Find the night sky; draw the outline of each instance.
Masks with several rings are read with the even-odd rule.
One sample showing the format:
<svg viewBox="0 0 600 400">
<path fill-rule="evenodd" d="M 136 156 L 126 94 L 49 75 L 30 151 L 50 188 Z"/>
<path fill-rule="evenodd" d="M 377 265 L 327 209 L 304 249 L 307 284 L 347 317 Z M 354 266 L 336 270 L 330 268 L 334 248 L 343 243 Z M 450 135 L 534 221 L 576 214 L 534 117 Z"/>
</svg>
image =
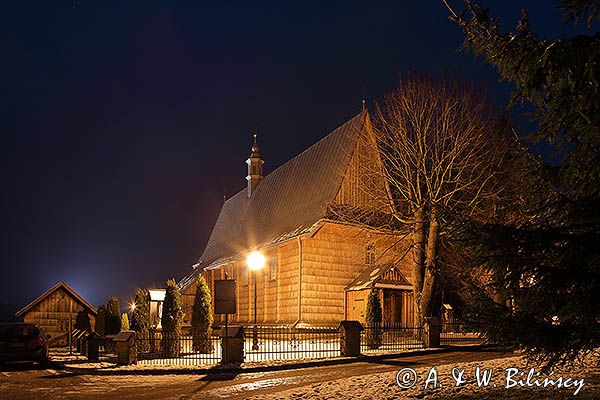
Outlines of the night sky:
<svg viewBox="0 0 600 400">
<path fill-rule="evenodd" d="M 211 6 L 198 2 L 54 1 L 4 1 L 0 7 L 0 136 L 1 217 L 0 302 L 21 307 L 62 278 L 96 306 L 113 294 L 128 303 L 137 287 L 161 287 L 169 277 L 182 278 L 201 254 L 224 197 L 233 195 L 245 186 L 245 160 L 249 154 L 252 132 L 257 132 L 266 173 L 278 166 L 360 111 L 361 98 L 371 102 L 394 88 L 400 75 L 410 71 L 439 75 L 449 72 L 486 85 L 496 104 L 504 106 L 510 87 L 497 82 L 496 72 L 456 49 L 464 38 L 458 27 L 446 19 L 448 14 L 441 0 L 379 2 L 375 1 L 283 2 L 224 2 Z M 531 27 L 544 36 L 571 35 L 577 30 L 562 27 L 560 13 L 545 1 L 487 2 L 507 28 L 514 28 L 521 6 L 529 10 Z"/>
</svg>

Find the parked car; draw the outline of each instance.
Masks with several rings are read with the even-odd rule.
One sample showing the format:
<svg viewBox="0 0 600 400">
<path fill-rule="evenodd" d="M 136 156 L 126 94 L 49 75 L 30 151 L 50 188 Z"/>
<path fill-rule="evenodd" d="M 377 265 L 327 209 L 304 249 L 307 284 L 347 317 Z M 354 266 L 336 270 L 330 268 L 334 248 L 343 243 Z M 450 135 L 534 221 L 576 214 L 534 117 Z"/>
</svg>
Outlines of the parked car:
<svg viewBox="0 0 600 400">
<path fill-rule="evenodd" d="M 24 323 L 2 323 L 0 326 L 0 364 L 11 361 L 33 361 L 41 363 L 43 365 L 47 364 L 49 360 L 48 355 L 48 342 L 46 336 L 41 328 L 36 325 Z"/>
</svg>

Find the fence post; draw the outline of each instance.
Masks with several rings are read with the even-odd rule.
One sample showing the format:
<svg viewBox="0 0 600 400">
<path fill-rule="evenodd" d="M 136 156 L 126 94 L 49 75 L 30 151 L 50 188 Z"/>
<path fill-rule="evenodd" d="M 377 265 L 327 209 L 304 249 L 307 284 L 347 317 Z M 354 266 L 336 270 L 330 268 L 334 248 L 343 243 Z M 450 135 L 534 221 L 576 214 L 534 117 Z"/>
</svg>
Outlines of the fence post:
<svg viewBox="0 0 600 400">
<path fill-rule="evenodd" d="M 340 350 L 341 356 L 345 356 L 352 357 L 360 355 L 361 339 L 361 332 L 363 329 L 362 325 L 357 321 L 344 320 L 340 322 L 338 329 L 340 330 Z"/>
<path fill-rule="evenodd" d="M 424 332 L 424 347 L 429 348 L 440 348 L 440 341 L 441 325 L 439 319 L 435 317 L 425 317 Z"/>
<path fill-rule="evenodd" d="M 221 342 L 222 354 L 221 363 L 225 364 L 234 363 L 243 363 L 244 359 L 244 326 L 228 326 L 227 330 L 222 330 L 221 335 Z"/>
</svg>

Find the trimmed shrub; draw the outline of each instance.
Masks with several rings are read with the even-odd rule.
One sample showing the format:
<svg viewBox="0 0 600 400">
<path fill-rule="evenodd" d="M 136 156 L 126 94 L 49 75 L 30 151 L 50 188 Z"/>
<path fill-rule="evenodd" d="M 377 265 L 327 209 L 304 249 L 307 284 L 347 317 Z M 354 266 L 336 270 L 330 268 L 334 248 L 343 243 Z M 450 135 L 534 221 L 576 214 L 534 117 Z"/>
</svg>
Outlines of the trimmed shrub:
<svg viewBox="0 0 600 400">
<path fill-rule="evenodd" d="M 138 340 L 136 345 L 138 350 L 144 352 L 149 350 L 149 331 L 151 326 L 150 317 L 150 300 L 149 291 L 145 289 L 138 289 L 136 293 L 134 302 L 135 306 L 132 313 L 131 322 L 131 329 L 136 331 Z"/>
<path fill-rule="evenodd" d="M 211 336 L 211 327 L 213 320 L 211 305 L 211 294 L 204 277 L 200 276 L 196 279 L 196 291 L 192 313 L 191 326 L 193 341 L 193 350 L 202 353 L 211 353 L 213 349 L 210 338 Z"/>
<path fill-rule="evenodd" d="M 369 294 L 366 311 L 367 339 L 367 344 L 368 348 L 373 349 L 379 348 L 382 342 L 382 329 L 381 325 L 382 321 L 382 311 L 378 289 L 372 288 Z"/>
<path fill-rule="evenodd" d="M 106 335 L 111 335 L 118 334 L 121 330 L 121 316 L 119 302 L 118 297 L 112 296 L 108 302 L 106 308 L 106 322 L 105 329 Z"/>
<path fill-rule="evenodd" d="M 102 336 L 106 335 L 105 334 L 106 316 L 106 306 L 104 305 L 100 305 L 97 309 L 97 314 L 95 324 L 95 332 Z"/>
<path fill-rule="evenodd" d="M 130 329 L 130 327 L 128 315 L 127 313 L 123 313 L 121 316 L 121 328 L 120 326 L 121 331 L 129 331 Z"/>
<path fill-rule="evenodd" d="M 182 297 L 174 279 L 167 280 L 165 299 L 163 305 L 161 321 L 162 329 L 162 346 L 166 357 L 178 357 L 180 350 L 180 344 L 181 330 L 183 318 L 182 303 Z"/>
<path fill-rule="evenodd" d="M 85 311 L 79 311 L 76 316 L 76 319 L 74 327 L 76 329 L 83 330 L 87 332 L 91 332 L 91 322 L 89 314 Z"/>
</svg>

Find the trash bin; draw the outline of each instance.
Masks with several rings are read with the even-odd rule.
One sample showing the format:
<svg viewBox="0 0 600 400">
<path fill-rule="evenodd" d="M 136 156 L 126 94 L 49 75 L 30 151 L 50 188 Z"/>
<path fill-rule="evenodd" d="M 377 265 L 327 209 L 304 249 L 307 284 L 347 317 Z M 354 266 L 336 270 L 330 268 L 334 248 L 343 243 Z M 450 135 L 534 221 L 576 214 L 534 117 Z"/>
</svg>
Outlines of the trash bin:
<svg viewBox="0 0 600 400">
<path fill-rule="evenodd" d="M 88 332 L 84 331 L 82 331 L 77 340 L 77 350 L 80 354 L 85 355 L 86 355 L 87 350 L 86 345 L 87 347 L 87 338 L 89 334 Z"/>
<path fill-rule="evenodd" d="M 221 363 L 225 364 L 234 363 L 242 363 L 244 360 L 244 326 L 228 326 L 227 329 L 223 328 L 221 332 L 221 336 L 222 356 Z"/>
<path fill-rule="evenodd" d="M 88 336 L 86 341 L 87 345 L 87 349 L 86 353 L 89 360 L 94 361 L 99 361 L 99 348 L 100 344 L 103 339 L 103 337 L 97 333 L 93 332 Z"/>
</svg>

